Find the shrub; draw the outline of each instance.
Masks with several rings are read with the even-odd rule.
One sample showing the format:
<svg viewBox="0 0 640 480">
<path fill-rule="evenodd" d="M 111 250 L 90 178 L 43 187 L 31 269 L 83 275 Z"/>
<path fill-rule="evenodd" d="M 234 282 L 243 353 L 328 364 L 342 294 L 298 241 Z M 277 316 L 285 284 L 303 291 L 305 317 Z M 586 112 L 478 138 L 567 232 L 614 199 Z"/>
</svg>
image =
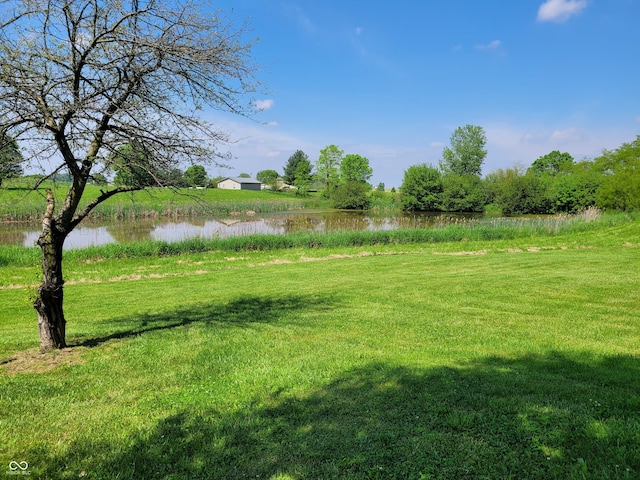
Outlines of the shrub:
<svg viewBox="0 0 640 480">
<path fill-rule="evenodd" d="M 404 210 L 411 211 L 436 211 L 440 210 L 440 195 L 443 189 L 441 173 L 437 169 L 426 164 L 410 166 L 404 173 L 404 177 L 401 189 L 401 199 Z"/>
<path fill-rule="evenodd" d="M 370 204 L 370 200 L 369 195 L 370 187 L 367 183 L 361 182 L 347 182 L 337 187 L 332 196 L 334 207 L 341 209 L 364 210 L 369 208 Z"/>
</svg>

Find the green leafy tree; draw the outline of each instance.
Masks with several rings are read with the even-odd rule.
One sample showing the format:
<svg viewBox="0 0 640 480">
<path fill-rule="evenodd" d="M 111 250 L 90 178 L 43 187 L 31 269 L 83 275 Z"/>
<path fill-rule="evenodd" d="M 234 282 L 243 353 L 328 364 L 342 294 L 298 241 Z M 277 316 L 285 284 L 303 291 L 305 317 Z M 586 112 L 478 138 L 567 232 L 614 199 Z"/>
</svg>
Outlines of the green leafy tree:
<svg viewBox="0 0 640 480">
<path fill-rule="evenodd" d="M 263 170 L 259 171 L 256 175 L 256 179 L 262 183 L 273 186 L 275 185 L 279 176 L 278 172 L 272 169 Z"/>
<path fill-rule="evenodd" d="M 376 191 L 380 192 L 384 192 L 385 190 L 385 184 L 382 182 L 381 182 L 377 185 L 376 190 Z"/>
<path fill-rule="evenodd" d="M 206 186 L 207 182 L 207 173 L 205 167 L 201 165 L 190 165 L 184 173 L 184 179 L 187 185 L 193 187 L 202 187 Z"/>
<path fill-rule="evenodd" d="M 370 199 L 370 186 L 366 183 L 358 181 L 348 181 L 341 184 L 336 188 L 332 197 L 334 208 L 342 209 L 361 210 L 365 210 L 369 208 L 371 200 Z"/>
<path fill-rule="evenodd" d="M 192 185 L 188 184 L 185 178 L 185 173 L 179 168 L 170 168 L 166 171 L 159 172 L 159 176 L 160 184 L 165 186 L 169 186 L 179 188 L 188 187 Z"/>
<path fill-rule="evenodd" d="M 373 171 L 367 158 L 357 154 L 347 154 L 342 161 L 340 165 L 340 178 L 342 182 L 357 182 L 366 183 L 371 178 Z"/>
<path fill-rule="evenodd" d="M 544 179 L 537 175 L 530 173 L 523 175 L 516 171 L 512 174 L 506 175 L 500 185 L 497 201 L 505 215 L 526 214 L 538 214 L 551 213 L 553 209 L 552 201 L 550 200 L 548 192 L 549 191 L 548 184 Z"/>
<path fill-rule="evenodd" d="M 37 314 L 41 350 L 66 347 L 66 322 L 63 306 L 63 248 L 67 236 L 100 204 L 117 194 L 146 187 L 149 181 L 138 181 L 138 154 L 120 156 L 133 164 L 119 166 L 135 178 L 119 186 L 87 191 L 86 186 L 93 174 L 104 170 L 105 164 L 125 144 L 138 144 L 142 152 L 149 152 L 147 173 L 167 171 L 185 161 L 214 162 L 216 158 L 228 159 L 217 147 L 228 140 L 228 134 L 194 114 L 202 107 L 245 115 L 253 112 L 245 98 L 255 90 L 258 66 L 254 64 L 244 27 L 237 29 L 222 15 L 192 0 L 178 2 L 159 0 L 141 2 L 137 0 L 16 0 L 3 3 L 0 28 L 0 131 L 13 136 L 25 149 L 25 155 L 52 175 L 65 168 L 74 180 L 63 186 L 62 201 L 58 202 L 52 191 L 47 191 L 41 231 L 37 243 L 41 250 L 42 281 L 34 305 Z M 91 315 L 91 308 L 87 304 L 84 315 Z"/>
<path fill-rule="evenodd" d="M 524 170 L 519 167 L 512 167 L 514 168 L 502 169 L 498 169 L 486 175 L 483 180 L 483 185 L 485 196 L 485 204 L 497 204 L 503 182 L 507 181 L 510 178 L 524 174 Z"/>
<path fill-rule="evenodd" d="M 296 172 L 299 162 L 304 161 L 308 161 L 308 156 L 301 150 L 296 150 L 289 158 L 284 168 L 283 180 L 286 184 L 290 185 L 294 185 L 296 177 Z"/>
<path fill-rule="evenodd" d="M 594 168 L 602 174 L 602 182 L 597 194 L 597 205 L 602 208 L 628 211 L 640 209 L 640 135 L 632 142 L 622 144 L 618 149 L 611 151 L 606 150 L 594 160 Z"/>
<path fill-rule="evenodd" d="M 21 165 L 23 158 L 16 141 L 8 135 L 0 131 L 0 185 L 2 185 L 3 180 L 21 176 L 23 172 Z"/>
<path fill-rule="evenodd" d="M 440 210 L 441 204 L 441 194 L 443 189 L 442 176 L 441 172 L 437 169 L 427 164 L 411 165 L 404 173 L 403 182 L 401 188 L 401 202 L 404 210 L 411 211 L 436 211 Z"/>
<path fill-rule="evenodd" d="M 554 213 L 576 213 L 596 204 L 596 196 L 602 182 L 602 177 L 594 168 L 593 162 L 588 161 L 584 161 L 579 163 L 575 163 L 565 169 L 565 175 L 560 175 L 554 178 L 551 189 L 552 191 L 553 207 Z"/>
<path fill-rule="evenodd" d="M 442 181 L 443 187 L 440 197 L 440 209 L 449 212 L 484 212 L 485 198 L 482 181 L 480 178 L 474 175 L 460 175 L 450 174 L 444 176 Z"/>
<path fill-rule="evenodd" d="M 319 151 L 320 155 L 316 163 L 316 175 L 323 187 L 329 192 L 339 184 L 339 172 L 343 159 L 344 151 L 339 149 L 337 146 L 332 144 Z"/>
<path fill-rule="evenodd" d="M 251 178 L 251 175 L 249 173 L 245 173 L 243 172 L 238 175 L 239 178 Z"/>
<path fill-rule="evenodd" d="M 294 176 L 294 180 L 293 184 L 296 188 L 296 195 L 301 196 L 307 196 L 312 184 L 312 167 L 311 162 L 307 159 L 302 159 L 297 163 L 296 170 Z"/>
<path fill-rule="evenodd" d="M 555 176 L 562 172 L 569 173 L 574 165 L 574 158 L 568 153 L 555 150 L 535 160 L 529 168 L 528 171 L 540 176 L 545 174 Z"/>
<path fill-rule="evenodd" d="M 455 130 L 450 139 L 450 147 L 445 147 L 442 154 L 442 159 L 440 163 L 441 170 L 446 174 L 452 174 L 461 176 L 470 175 L 480 176 L 482 165 L 487 154 L 485 147 L 486 143 L 486 135 L 483 128 L 479 126 L 469 125 L 463 127 L 459 127 Z"/>
</svg>

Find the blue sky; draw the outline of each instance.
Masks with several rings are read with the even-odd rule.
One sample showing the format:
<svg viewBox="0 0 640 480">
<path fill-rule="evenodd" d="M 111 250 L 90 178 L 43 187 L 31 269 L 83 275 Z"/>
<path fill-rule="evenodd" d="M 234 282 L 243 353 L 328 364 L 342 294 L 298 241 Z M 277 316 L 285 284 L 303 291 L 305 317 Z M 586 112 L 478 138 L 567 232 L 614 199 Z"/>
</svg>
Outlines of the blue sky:
<svg viewBox="0 0 640 480">
<path fill-rule="evenodd" d="M 259 41 L 253 52 L 267 91 L 256 99 L 262 110 L 253 121 L 210 112 L 210 118 L 232 134 L 233 171 L 208 168 L 211 175 L 233 176 L 243 172 L 255 175 L 262 168 L 281 171 L 292 153 L 301 148 L 314 163 L 321 148 L 334 143 L 346 152 L 367 156 L 374 171 L 372 183 L 384 182 L 387 187 L 400 186 L 404 172 L 411 164 L 426 163 L 436 165 L 455 128 L 467 124 L 481 125 L 486 131 L 488 152 L 482 174 L 516 165 L 527 167 L 538 157 L 554 150 L 567 151 L 577 159 L 596 157 L 603 149 L 615 149 L 640 133 L 640 0 L 631 0 L 351 0 L 221 0 L 216 5 L 238 22 L 247 19 L 253 34 Z"/>
</svg>

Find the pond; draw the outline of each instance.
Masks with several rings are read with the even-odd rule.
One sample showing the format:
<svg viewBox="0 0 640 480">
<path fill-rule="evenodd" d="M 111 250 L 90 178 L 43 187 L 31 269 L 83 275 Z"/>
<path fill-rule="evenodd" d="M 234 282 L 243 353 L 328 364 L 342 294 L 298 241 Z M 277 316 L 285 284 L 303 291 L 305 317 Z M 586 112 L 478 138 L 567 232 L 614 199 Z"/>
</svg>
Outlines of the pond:
<svg viewBox="0 0 640 480">
<path fill-rule="evenodd" d="M 117 242 L 121 243 L 151 240 L 174 242 L 198 237 L 207 239 L 256 234 L 282 234 L 294 232 L 320 232 L 382 230 L 405 228 L 427 228 L 471 217 L 471 215 L 418 213 L 375 214 L 368 212 L 340 211 L 303 211 L 266 214 L 241 213 L 225 218 L 199 217 L 178 220 L 164 219 L 139 219 L 128 221 L 100 222 L 84 222 L 71 233 L 65 243 L 65 249 L 82 248 Z M 40 232 L 38 225 L 19 223 L 0 224 L 0 244 L 9 245 L 34 246 Z"/>
</svg>

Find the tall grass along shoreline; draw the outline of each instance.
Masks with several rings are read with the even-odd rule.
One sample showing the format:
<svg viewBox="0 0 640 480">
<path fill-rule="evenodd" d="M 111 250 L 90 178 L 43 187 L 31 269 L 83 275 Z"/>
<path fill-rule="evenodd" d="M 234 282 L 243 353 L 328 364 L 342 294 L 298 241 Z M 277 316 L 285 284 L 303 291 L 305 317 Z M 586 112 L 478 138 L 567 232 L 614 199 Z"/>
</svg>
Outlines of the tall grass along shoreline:
<svg viewBox="0 0 640 480">
<path fill-rule="evenodd" d="M 79 260 L 118 258 L 158 257 L 218 251 L 261 251 L 296 248 L 320 248 L 357 247 L 371 245 L 392 245 L 497 240 L 505 240 L 537 236 L 553 236 L 571 233 L 594 231 L 604 227 L 631 222 L 637 219 L 637 214 L 602 214 L 592 209 L 580 214 L 571 215 L 565 214 L 546 217 L 473 219 L 444 219 L 430 229 L 407 229 L 372 231 L 316 232 L 299 232 L 283 234 L 256 234 L 236 237 L 207 239 L 195 238 L 178 242 L 154 241 L 119 243 L 68 250 L 65 257 Z M 0 265 L 32 265 L 39 259 L 39 249 L 34 247 L 0 246 Z"/>
<path fill-rule="evenodd" d="M 297 198 L 291 194 L 263 191 L 238 191 L 214 189 L 195 190 L 190 189 L 154 188 L 119 195 L 97 206 L 91 213 L 90 218 L 96 220 L 134 220 L 140 218 L 182 218 L 192 216 L 220 216 L 238 212 L 253 211 L 257 213 L 267 213 L 301 209 L 316 200 Z M 32 222 L 41 220 L 46 204 L 43 186 L 37 190 L 31 190 L 27 188 L 0 189 L 0 221 L 19 221 Z M 46 186 L 52 188 L 57 202 L 61 202 L 67 191 L 50 182 Z M 85 198 L 90 199 L 99 195 L 101 186 L 88 185 Z"/>
</svg>

